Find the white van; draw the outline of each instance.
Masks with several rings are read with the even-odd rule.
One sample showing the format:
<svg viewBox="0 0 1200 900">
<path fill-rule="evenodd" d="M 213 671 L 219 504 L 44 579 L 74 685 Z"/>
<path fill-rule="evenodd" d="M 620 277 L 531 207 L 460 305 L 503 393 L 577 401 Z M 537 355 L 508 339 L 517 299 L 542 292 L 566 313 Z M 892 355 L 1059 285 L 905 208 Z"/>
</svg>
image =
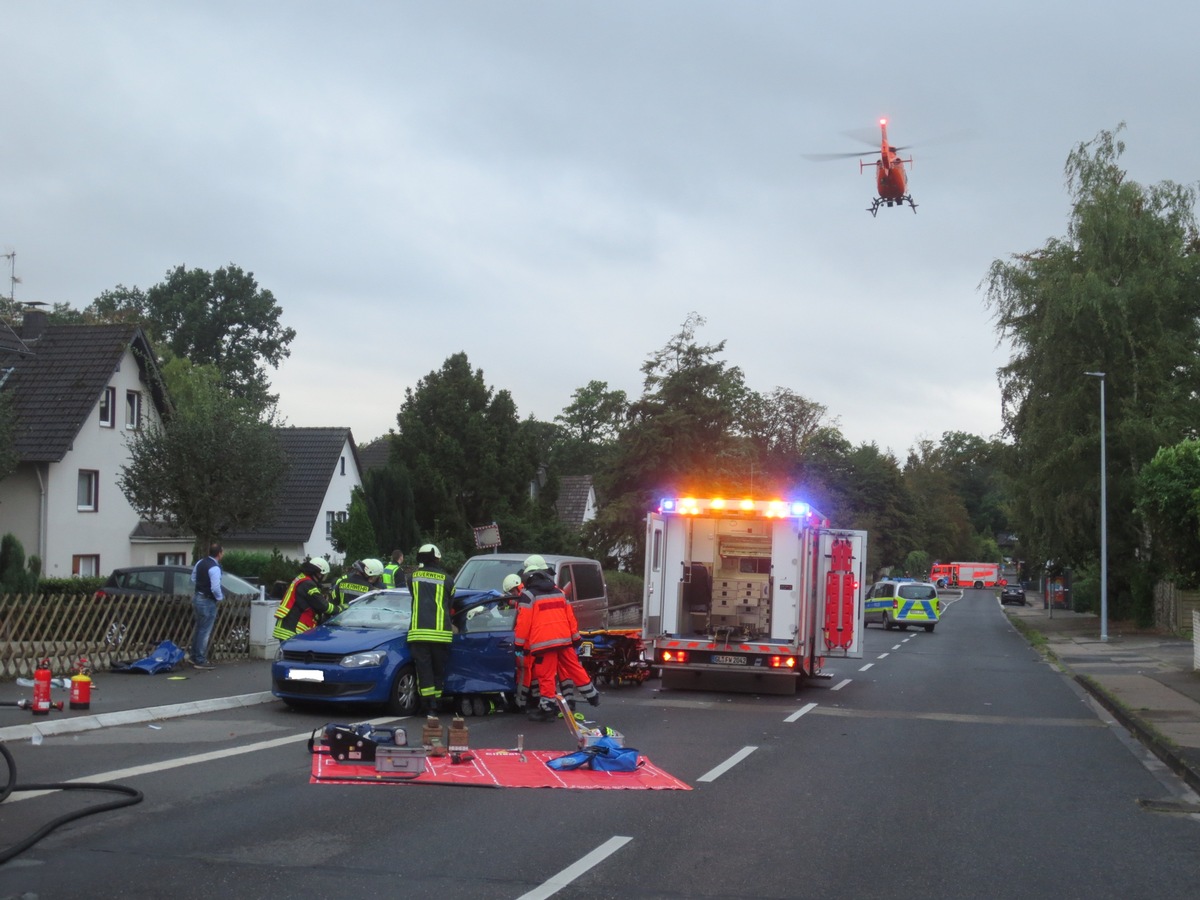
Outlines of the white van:
<svg viewBox="0 0 1200 900">
<path fill-rule="evenodd" d="M 608 625 L 608 602 L 607 591 L 600 563 L 596 560 L 570 556 L 542 554 L 554 573 L 556 584 L 571 601 L 580 631 L 604 630 Z M 504 577 L 520 570 L 529 554 L 512 554 L 497 553 L 477 555 L 468 559 L 454 577 L 456 589 L 467 590 L 501 590 Z"/>
</svg>

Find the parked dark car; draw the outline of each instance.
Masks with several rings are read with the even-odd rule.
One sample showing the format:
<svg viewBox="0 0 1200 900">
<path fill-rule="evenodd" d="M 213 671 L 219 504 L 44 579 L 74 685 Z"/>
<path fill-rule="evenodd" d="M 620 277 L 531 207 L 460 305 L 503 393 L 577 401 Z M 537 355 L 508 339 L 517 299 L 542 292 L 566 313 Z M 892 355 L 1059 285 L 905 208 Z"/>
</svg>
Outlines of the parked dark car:
<svg viewBox="0 0 1200 900">
<path fill-rule="evenodd" d="M 414 667 L 406 639 L 411 617 L 411 597 L 407 590 L 389 589 L 368 592 L 322 625 L 283 641 L 272 667 L 272 693 L 291 706 L 317 702 L 341 705 L 371 704 L 385 707 L 394 715 L 410 715 L 417 711 L 419 701 Z M 455 597 L 454 631 L 445 679 L 445 696 L 452 697 L 456 711 L 476 716 L 496 705 L 506 709 L 515 690 L 515 663 L 513 633 L 516 612 L 512 599 L 495 592 L 461 592 Z"/>
<path fill-rule="evenodd" d="M 570 601 L 581 631 L 601 630 L 608 628 L 608 597 L 601 564 L 596 560 L 579 557 L 558 555 L 544 555 L 544 559 L 553 571 L 556 583 Z M 478 555 L 467 559 L 455 576 L 457 590 L 500 591 L 505 575 L 517 573 L 522 567 L 527 554 L 511 554 L 495 553 Z"/>
<path fill-rule="evenodd" d="M 104 595 L 136 596 L 153 595 L 192 597 L 194 588 L 190 581 L 191 568 L 184 566 L 159 565 L 149 566 L 120 568 L 113 571 L 97 594 Z M 260 589 L 237 576 L 222 570 L 222 588 L 226 596 L 258 598 Z"/>
<path fill-rule="evenodd" d="M 1000 594 L 1000 601 L 1002 605 L 1013 604 L 1025 606 L 1027 602 L 1025 591 L 1022 587 L 1014 585 L 1007 585 L 1002 588 Z"/>
</svg>

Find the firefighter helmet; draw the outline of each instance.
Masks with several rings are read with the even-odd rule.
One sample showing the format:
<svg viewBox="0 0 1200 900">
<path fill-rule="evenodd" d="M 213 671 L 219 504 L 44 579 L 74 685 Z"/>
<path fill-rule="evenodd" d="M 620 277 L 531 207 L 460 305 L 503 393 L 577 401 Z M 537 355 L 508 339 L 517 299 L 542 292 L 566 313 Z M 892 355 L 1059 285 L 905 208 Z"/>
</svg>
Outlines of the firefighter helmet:
<svg viewBox="0 0 1200 900">
<path fill-rule="evenodd" d="M 322 578 L 329 575 L 330 567 L 328 562 L 324 557 L 319 556 L 310 558 L 305 564 L 317 573 Z"/>
<path fill-rule="evenodd" d="M 523 569 L 523 573 L 531 573 L 535 571 L 548 571 L 549 567 L 544 558 L 540 555 L 534 554 L 525 559 Z"/>
<path fill-rule="evenodd" d="M 370 578 L 375 578 L 381 576 L 383 572 L 383 565 L 380 560 L 372 558 L 360 560 L 360 564 L 365 575 Z"/>
<path fill-rule="evenodd" d="M 441 559 L 441 553 L 437 546 L 432 544 L 423 544 L 418 551 L 418 556 L 426 554 L 431 554 L 436 559 Z"/>
<path fill-rule="evenodd" d="M 521 579 L 516 573 L 512 574 L 506 575 L 502 583 L 502 589 L 504 593 L 509 593 L 521 586 Z"/>
</svg>

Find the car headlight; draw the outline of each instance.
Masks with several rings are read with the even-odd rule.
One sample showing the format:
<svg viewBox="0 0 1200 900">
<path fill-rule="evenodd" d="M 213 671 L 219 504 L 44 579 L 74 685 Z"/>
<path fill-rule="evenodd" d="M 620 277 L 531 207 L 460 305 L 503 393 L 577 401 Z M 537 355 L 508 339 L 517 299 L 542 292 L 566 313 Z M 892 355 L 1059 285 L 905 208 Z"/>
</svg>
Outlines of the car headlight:
<svg viewBox="0 0 1200 900">
<path fill-rule="evenodd" d="M 340 664 L 344 667 L 351 668 L 375 666 L 379 666 L 383 664 L 387 657 L 386 651 L 382 650 L 375 650 L 365 652 L 352 654 L 342 658 Z"/>
</svg>

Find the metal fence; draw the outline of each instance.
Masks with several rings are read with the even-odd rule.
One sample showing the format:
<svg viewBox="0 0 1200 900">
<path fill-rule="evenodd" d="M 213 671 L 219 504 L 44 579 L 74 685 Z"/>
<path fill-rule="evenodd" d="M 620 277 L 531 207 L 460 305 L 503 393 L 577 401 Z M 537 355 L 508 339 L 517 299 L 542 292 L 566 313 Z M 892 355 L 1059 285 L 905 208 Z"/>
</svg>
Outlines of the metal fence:
<svg viewBox="0 0 1200 900">
<path fill-rule="evenodd" d="M 93 669 L 101 670 L 146 657 L 161 641 L 168 640 L 188 651 L 194 624 L 191 597 L 59 595 L 0 596 L 0 680 L 31 676 L 39 661 L 47 658 L 55 675 L 71 670 L 81 657 L 86 657 Z M 249 657 L 250 621 L 250 600 L 230 598 L 220 603 L 209 650 L 209 658 L 221 661 Z"/>
</svg>

